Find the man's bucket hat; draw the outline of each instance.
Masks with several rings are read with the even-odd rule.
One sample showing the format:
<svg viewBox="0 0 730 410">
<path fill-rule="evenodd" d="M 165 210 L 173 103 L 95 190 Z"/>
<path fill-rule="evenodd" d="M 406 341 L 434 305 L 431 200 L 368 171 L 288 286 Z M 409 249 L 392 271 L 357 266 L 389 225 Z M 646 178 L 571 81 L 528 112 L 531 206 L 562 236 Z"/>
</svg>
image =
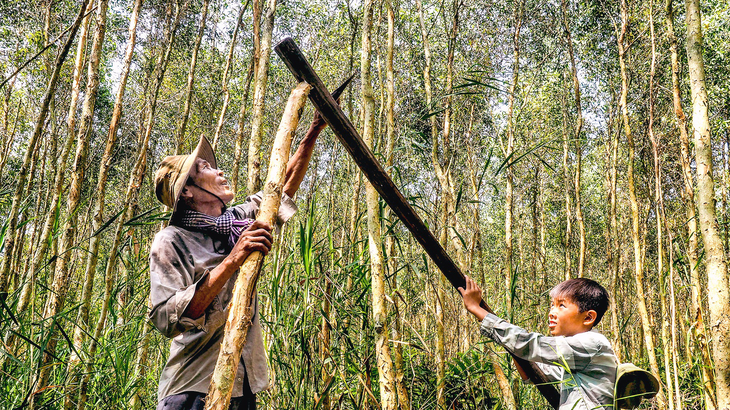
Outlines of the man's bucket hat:
<svg viewBox="0 0 730 410">
<path fill-rule="evenodd" d="M 171 209 L 173 214 L 176 210 L 180 195 L 185 185 L 192 167 L 195 163 L 196 158 L 200 158 L 207 161 L 213 168 L 217 168 L 217 161 L 211 145 L 205 137 L 203 135 L 195 149 L 190 155 L 180 155 L 168 156 L 164 158 L 155 174 L 155 189 L 158 200 Z"/>
<path fill-rule="evenodd" d="M 660 386 L 659 382 L 653 374 L 638 367 L 631 363 L 621 363 L 617 369 L 616 382 L 614 392 L 614 409 L 632 409 L 637 407 L 643 399 L 649 399 L 653 397 L 658 393 Z"/>
</svg>

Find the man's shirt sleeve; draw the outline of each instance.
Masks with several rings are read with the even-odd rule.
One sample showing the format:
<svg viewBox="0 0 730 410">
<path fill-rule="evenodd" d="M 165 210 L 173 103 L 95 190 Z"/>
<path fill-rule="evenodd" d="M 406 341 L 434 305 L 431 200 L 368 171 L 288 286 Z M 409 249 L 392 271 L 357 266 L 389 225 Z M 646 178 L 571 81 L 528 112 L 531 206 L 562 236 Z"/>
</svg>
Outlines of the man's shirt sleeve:
<svg viewBox="0 0 730 410">
<path fill-rule="evenodd" d="M 165 336 L 171 338 L 194 328 L 201 330 L 206 330 L 206 313 L 196 319 L 192 319 L 183 315 L 194 295 L 199 282 L 207 277 L 207 272 L 195 282 L 191 274 L 195 271 L 189 255 L 185 255 L 173 241 L 155 239 L 150 252 L 150 277 L 151 281 L 150 300 L 152 307 L 149 317 L 156 328 Z"/>
<path fill-rule="evenodd" d="M 556 337 L 545 336 L 538 333 L 529 332 L 502 319 L 493 314 L 489 313 L 483 320 L 481 324 L 481 333 L 491 338 L 516 356 L 526 360 L 550 366 L 539 366 L 546 374 L 550 378 L 559 381 L 564 371 L 581 371 L 590 364 L 592 359 L 596 352 L 596 348 L 590 345 L 586 346 L 579 335 L 567 337 L 560 336 Z M 554 371 L 545 372 L 545 370 L 553 367 Z"/>
</svg>

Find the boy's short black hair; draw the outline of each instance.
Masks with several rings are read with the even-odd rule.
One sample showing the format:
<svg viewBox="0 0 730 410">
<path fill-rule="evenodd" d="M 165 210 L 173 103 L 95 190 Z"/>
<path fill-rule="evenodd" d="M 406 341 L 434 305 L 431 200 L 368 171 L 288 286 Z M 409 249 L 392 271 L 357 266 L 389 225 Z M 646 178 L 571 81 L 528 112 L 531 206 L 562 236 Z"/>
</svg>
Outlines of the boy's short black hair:
<svg viewBox="0 0 730 410">
<path fill-rule="evenodd" d="M 577 305 L 581 312 L 593 310 L 597 313 L 596 319 L 593 325 L 597 325 L 601 320 L 609 306 L 609 295 L 605 288 L 595 281 L 587 278 L 575 278 L 561 282 L 552 289 L 550 293 L 551 298 L 555 298 L 562 297 L 570 300 Z"/>
</svg>

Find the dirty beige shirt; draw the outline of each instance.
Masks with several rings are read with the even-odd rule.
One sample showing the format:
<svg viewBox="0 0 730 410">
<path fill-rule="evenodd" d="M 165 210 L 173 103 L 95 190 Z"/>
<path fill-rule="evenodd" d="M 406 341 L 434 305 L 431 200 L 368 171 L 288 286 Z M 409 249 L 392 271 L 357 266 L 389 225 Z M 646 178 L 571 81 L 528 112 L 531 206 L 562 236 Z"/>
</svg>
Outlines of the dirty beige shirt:
<svg viewBox="0 0 730 410">
<path fill-rule="evenodd" d="M 219 352 L 228 313 L 228 306 L 238 273 L 234 273 L 201 317 L 195 320 L 182 316 L 194 294 L 198 283 L 228 255 L 227 238 L 215 236 L 171 225 L 156 234 L 150 252 L 150 276 L 151 282 L 150 297 L 152 308 L 148 316 L 156 328 L 168 338 L 172 338 L 169 357 L 160 377 L 158 393 L 158 402 L 168 396 L 184 392 L 207 392 Z M 243 396 L 243 379 L 247 372 L 251 391 L 256 393 L 266 389 L 269 383 L 266 359 L 259 316 L 258 298 L 255 298 L 253 323 L 248 334 L 234 384 L 232 397 Z M 261 201 L 261 192 L 247 198 L 243 204 L 231 208 L 239 218 L 255 218 Z M 284 195 L 279 211 L 279 224 L 282 224 L 294 214 L 296 206 L 288 196 Z"/>
</svg>

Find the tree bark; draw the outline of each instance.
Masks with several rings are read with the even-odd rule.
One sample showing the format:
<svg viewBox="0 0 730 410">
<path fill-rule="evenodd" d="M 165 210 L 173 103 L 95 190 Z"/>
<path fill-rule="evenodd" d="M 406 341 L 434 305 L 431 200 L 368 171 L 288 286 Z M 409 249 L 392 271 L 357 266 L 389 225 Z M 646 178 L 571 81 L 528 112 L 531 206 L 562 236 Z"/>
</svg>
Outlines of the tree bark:
<svg viewBox="0 0 730 410">
<path fill-rule="evenodd" d="M 397 393 L 394 378 L 393 366 L 390 348 L 388 322 L 388 312 L 386 301 L 380 213 L 378 193 L 369 181 L 365 182 L 367 210 L 368 242 L 370 261 L 372 296 L 372 306 L 373 322 L 375 333 L 375 353 L 379 377 L 380 395 L 380 403 L 382 410 L 397 410 Z M 375 132 L 374 127 L 374 106 L 373 91 L 371 83 L 371 53 L 374 0 L 367 0 L 363 6 L 361 58 L 361 78 L 363 114 L 363 140 L 370 149 L 374 149 Z"/>
<path fill-rule="evenodd" d="M 252 115 L 251 136 L 249 141 L 248 164 L 248 178 L 247 189 L 250 195 L 259 190 L 261 183 L 260 172 L 261 174 L 261 148 L 263 132 L 264 107 L 268 77 L 268 72 L 271 49 L 271 43 L 277 0 L 267 0 L 268 5 L 264 19 L 260 39 L 259 50 L 259 56 L 254 84 L 253 111 Z M 254 20 L 254 30 L 256 30 L 256 26 L 260 24 L 258 20 Z"/>
<path fill-rule="evenodd" d="M 227 409 L 229 405 L 235 377 L 241 358 L 241 354 L 253 317 L 252 303 L 264 257 L 260 252 L 252 252 L 240 268 L 234 288 L 232 298 L 229 304 L 230 310 L 226 324 L 224 337 L 209 389 L 205 405 L 205 410 L 220 409 Z M 257 219 L 274 226 L 281 198 L 291 143 L 311 86 L 302 82 L 292 91 L 283 115 L 272 150 L 268 179 L 263 192 L 263 197 Z"/>
<path fill-rule="evenodd" d="M 692 123 L 695 146 L 695 153 L 697 180 L 697 203 L 698 215 L 705 252 L 705 265 L 708 282 L 708 299 L 716 383 L 717 409 L 730 410 L 730 288 L 725 251 L 717 220 L 713 174 L 711 129 L 709 121 L 707 92 L 705 82 L 705 72 L 703 54 L 703 38 L 699 0 L 686 0 L 686 23 L 687 29 L 686 46 L 693 107 Z"/>
</svg>

